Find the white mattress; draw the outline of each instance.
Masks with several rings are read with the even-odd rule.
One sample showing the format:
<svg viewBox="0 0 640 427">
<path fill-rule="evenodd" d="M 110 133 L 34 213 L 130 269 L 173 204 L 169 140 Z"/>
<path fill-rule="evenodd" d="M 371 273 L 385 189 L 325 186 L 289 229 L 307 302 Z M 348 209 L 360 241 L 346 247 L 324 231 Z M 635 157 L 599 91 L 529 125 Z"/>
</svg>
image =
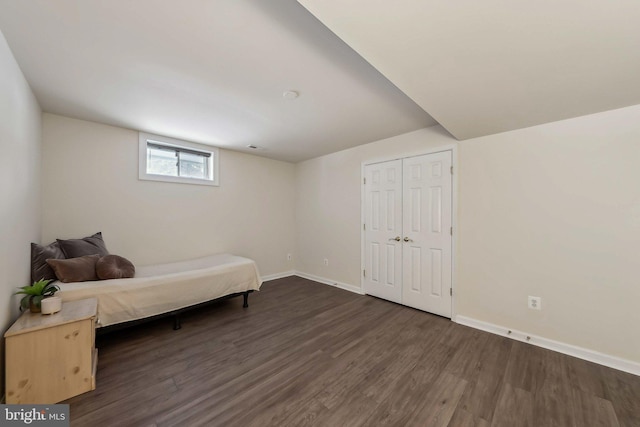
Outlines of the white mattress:
<svg viewBox="0 0 640 427">
<path fill-rule="evenodd" d="M 98 297 L 99 322 L 98 326 L 106 326 L 166 313 L 231 294 L 251 290 L 259 290 L 261 282 L 256 263 L 250 259 L 228 254 L 220 254 L 187 261 L 140 267 L 136 267 L 135 278 L 84 282 L 56 283 L 61 289 L 55 296 L 59 296 L 65 301 L 69 301 L 93 297 Z"/>
</svg>

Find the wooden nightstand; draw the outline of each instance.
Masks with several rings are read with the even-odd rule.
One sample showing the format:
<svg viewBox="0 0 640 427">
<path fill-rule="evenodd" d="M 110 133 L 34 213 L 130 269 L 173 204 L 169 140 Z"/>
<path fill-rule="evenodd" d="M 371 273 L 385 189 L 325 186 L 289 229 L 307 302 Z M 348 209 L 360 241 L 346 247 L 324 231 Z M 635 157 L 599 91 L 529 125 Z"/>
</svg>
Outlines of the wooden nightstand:
<svg viewBox="0 0 640 427">
<path fill-rule="evenodd" d="M 5 334 L 6 344 L 6 404 L 50 404 L 59 402 L 82 393 L 95 389 L 95 376 L 97 365 L 97 351 L 95 347 L 95 328 L 97 317 L 97 298 L 91 298 L 63 303 L 61 312 L 50 315 L 26 312 L 21 315 Z"/>
</svg>

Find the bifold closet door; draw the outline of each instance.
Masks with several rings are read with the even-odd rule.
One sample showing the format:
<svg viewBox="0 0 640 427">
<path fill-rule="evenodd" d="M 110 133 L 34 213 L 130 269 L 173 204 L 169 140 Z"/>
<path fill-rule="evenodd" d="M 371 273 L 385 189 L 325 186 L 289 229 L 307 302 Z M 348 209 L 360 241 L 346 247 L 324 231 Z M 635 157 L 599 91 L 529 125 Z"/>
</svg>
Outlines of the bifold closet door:
<svg viewBox="0 0 640 427">
<path fill-rule="evenodd" d="M 403 159 L 403 259 L 402 304 L 451 318 L 452 254 L 452 198 L 451 151 Z"/>
<path fill-rule="evenodd" d="M 365 269 L 363 283 L 365 293 L 443 316 L 451 317 L 452 243 L 451 231 L 452 221 L 452 177 L 451 173 L 452 157 L 451 151 L 437 153 L 369 165 L 365 165 L 364 245 Z"/>
<path fill-rule="evenodd" d="M 399 303 L 402 297 L 402 190 L 402 160 L 393 161 L 365 166 L 365 269 L 363 285 L 365 293 Z"/>
</svg>

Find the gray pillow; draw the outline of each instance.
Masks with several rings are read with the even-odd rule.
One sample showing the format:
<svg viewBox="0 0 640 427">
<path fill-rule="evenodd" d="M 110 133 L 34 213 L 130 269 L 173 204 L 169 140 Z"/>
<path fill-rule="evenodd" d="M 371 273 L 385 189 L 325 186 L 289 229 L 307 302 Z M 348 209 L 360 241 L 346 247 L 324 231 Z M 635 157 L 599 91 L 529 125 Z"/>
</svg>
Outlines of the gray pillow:
<svg viewBox="0 0 640 427">
<path fill-rule="evenodd" d="M 47 259 L 65 259 L 65 256 L 60 247 L 57 241 L 45 246 L 34 243 L 31 243 L 31 283 L 44 279 L 56 280 L 56 276 L 54 271 L 46 262 Z"/>
<path fill-rule="evenodd" d="M 96 272 L 96 264 L 100 256 L 96 254 L 94 255 L 89 255 L 62 260 L 58 259 L 50 259 L 46 261 L 54 270 L 57 278 L 64 283 L 73 282 L 93 281 L 98 280 Z"/>
<path fill-rule="evenodd" d="M 101 256 L 108 255 L 109 253 L 103 240 L 101 232 L 95 234 L 81 239 L 69 239 L 65 240 L 57 239 L 59 245 L 66 258 L 74 258 L 83 256 L 96 254 Z"/>
</svg>

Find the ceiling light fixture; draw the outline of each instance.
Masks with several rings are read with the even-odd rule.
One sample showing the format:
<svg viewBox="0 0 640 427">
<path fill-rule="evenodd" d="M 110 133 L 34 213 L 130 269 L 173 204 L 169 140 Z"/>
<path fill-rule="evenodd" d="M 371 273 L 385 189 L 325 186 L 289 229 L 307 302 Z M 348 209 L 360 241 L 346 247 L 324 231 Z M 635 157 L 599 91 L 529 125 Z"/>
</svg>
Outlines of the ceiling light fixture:
<svg viewBox="0 0 640 427">
<path fill-rule="evenodd" d="M 299 92 L 294 90 L 288 90 L 284 92 L 283 93 L 283 98 L 287 99 L 288 100 L 293 100 L 299 97 Z"/>
</svg>

